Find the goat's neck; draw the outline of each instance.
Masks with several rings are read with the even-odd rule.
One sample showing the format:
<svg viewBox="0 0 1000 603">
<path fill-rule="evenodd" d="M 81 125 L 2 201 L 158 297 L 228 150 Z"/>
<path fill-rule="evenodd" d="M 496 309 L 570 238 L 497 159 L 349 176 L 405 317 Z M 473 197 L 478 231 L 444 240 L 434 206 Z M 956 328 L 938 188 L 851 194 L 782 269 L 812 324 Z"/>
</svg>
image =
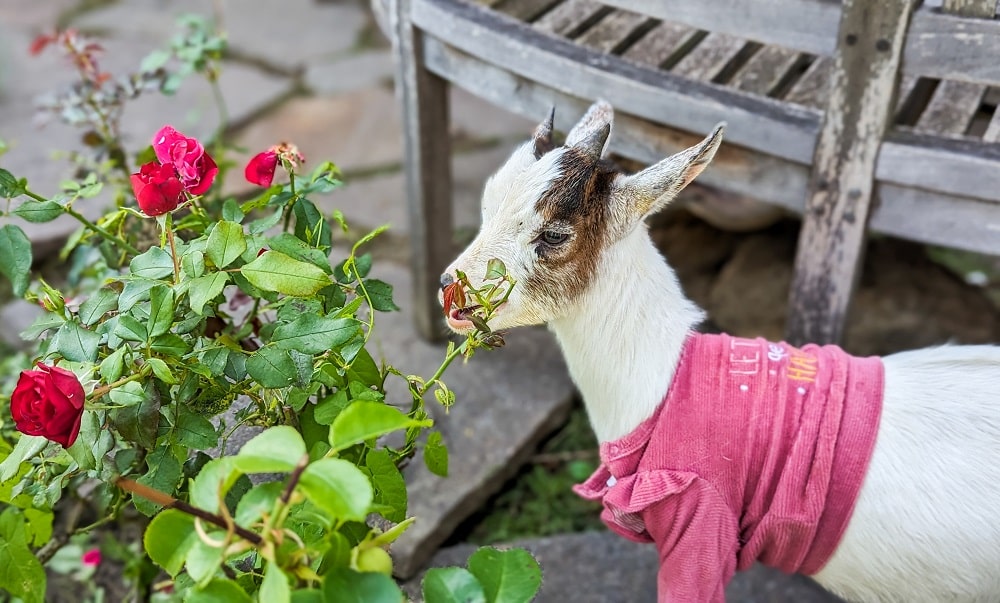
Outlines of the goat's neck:
<svg viewBox="0 0 1000 603">
<path fill-rule="evenodd" d="M 549 327 L 556 335 L 574 381 L 581 392 L 593 428 L 601 442 L 617 439 L 633 430 L 654 412 L 666 394 L 676 370 L 686 338 L 703 318 L 703 312 L 683 294 L 675 274 L 651 242 L 644 227 L 640 227 L 607 250 L 589 289 L 565 316 L 550 322 Z"/>
</svg>

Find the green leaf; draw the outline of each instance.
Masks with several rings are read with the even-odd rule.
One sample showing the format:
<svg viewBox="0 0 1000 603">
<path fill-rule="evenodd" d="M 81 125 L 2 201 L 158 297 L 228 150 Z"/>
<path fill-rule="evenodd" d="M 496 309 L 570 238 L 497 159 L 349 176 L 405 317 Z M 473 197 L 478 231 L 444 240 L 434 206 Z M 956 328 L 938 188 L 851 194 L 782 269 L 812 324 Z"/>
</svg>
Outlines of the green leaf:
<svg viewBox="0 0 1000 603">
<path fill-rule="evenodd" d="M 447 448 L 443 442 L 442 433 L 435 431 L 428 435 L 423 456 L 425 464 L 430 471 L 436 475 L 443 477 L 447 477 L 448 473 L 449 460 Z"/>
<path fill-rule="evenodd" d="M 126 282 L 118 299 L 118 309 L 119 313 L 123 313 L 127 312 L 138 303 L 149 299 L 149 293 L 150 289 L 158 284 L 156 281 L 144 279 L 134 279 Z"/>
<path fill-rule="evenodd" d="M 51 221 L 63 214 L 63 206 L 56 202 L 51 200 L 40 201 L 30 200 L 22 204 L 12 212 L 27 221 L 33 223 L 43 223 Z"/>
<path fill-rule="evenodd" d="M 332 243 L 332 234 L 328 224 L 314 204 L 306 199 L 300 198 L 291 209 L 295 219 L 295 226 L 294 230 L 295 236 L 313 246 L 328 249 Z"/>
<path fill-rule="evenodd" d="M 148 322 L 148 337 L 155 337 L 167 333 L 173 324 L 174 320 L 174 294 L 173 290 L 165 286 L 157 286 L 150 290 L 151 301 L 149 321 Z"/>
<path fill-rule="evenodd" d="M 366 456 L 365 465 L 371 476 L 374 487 L 374 503 L 387 506 L 391 511 L 383 510 L 381 514 L 390 521 L 398 523 L 405 519 L 408 499 L 405 481 L 386 449 L 371 450 Z"/>
<path fill-rule="evenodd" d="M 113 402 L 124 406 L 111 411 L 110 416 L 112 422 L 121 435 L 126 439 L 134 442 L 146 448 L 150 448 L 154 446 L 158 430 L 160 415 L 160 398 L 156 392 L 145 389 L 136 382 L 130 382 L 111 391 L 109 396 Z"/>
<path fill-rule="evenodd" d="M 305 590 L 296 590 L 291 593 L 291 603 L 324 603 L 324 599 L 322 591 L 314 589 L 309 589 Z"/>
<path fill-rule="evenodd" d="M 237 523 L 245 527 L 249 527 L 270 512 L 274 507 L 275 503 L 281 495 L 285 486 L 283 482 L 267 482 L 251 488 L 239 501 L 234 518 Z"/>
<path fill-rule="evenodd" d="M 451 567 L 447 568 L 434 568 L 427 571 L 422 583 L 423 600 L 436 603 L 486 603 L 487 601 L 483 588 L 472 573 L 463 568 Z"/>
<path fill-rule="evenodd" d="M 266 388 L 282 388 L 292 385 L 297 377 L 297 368 L 288 351 L 272 346 L 266 346 L 253 354 L 246 360 L 246 370 L 256 381 Z"/>
<path fill-rule="evenodd" d="M 192 580 L 200 584 L 212 578 L 219 568 L 222 561 L 222 548 L 214 547 L 199 539 L 194 544 L 189 552 L 185 561 L 185 570 Z M 216 538 L 222 537 L 222 533 L 214 532 Z"/>
<path fill-rule="evenodd" d="M 338 415 L 348 406 L 350 402 L 347 395 L 347 391 L 340 388 L 337 392 L 320 400 L 314 407 L 314 419 L 320 425 L 331 425 Z"/>
<path fill-rule="evenodd" d="M 268 603 L 290 603 L 291 599 L 291 592 L 288 579 L 280 567 L 273 563 L 269 562 L 265 571 L 258 595 L 260 601 Z"/>
<path fill-rule="evenodd" d="M 248 249 L 242 226 L 234 222 L 226 221 L 221 221 L 216 224 L 208 238 L 207 242 L 206 253 L 210 260 L 219 268 L 224 268 L 241 256 Z"/>
<path fill-rule="evenodd" d="M 95 469 L 97 465 L 95 454 L 101 430 L 100 423 L 96 413 L 92 411 L 83 411 L 81 418 L 81 424 L 77 440 L 66 450 L 83 471 Z"/>
<path fill-rule="evenodd" d="M 205 450 L 212 448 L 218 444 L 218 438 L 215 427 L 208 419 L 181 406 L 176 417 L 176 422 L 173 426 L 176 442 L 190 448 Z"/>
<path fill-rule="evenodd" d="M 40 562 L 28 547 L 26 542 L 0 539 L 0 591 L 5 591 L 19 598 L 25 603 L 43 603 L 46 589 L 46 575 Z"/>
<path fill-rule="evenodd" d="M 392 295 L 393 289 L 391 285 L 380 280 L 374 279 L 368 279 L 363 281 L 364 287 L 370 301 L 371 307 L 376 310 L 385 312 L 394 311 L 398 311 L 399 307 L 393 302 Z"/>
<path fill-rule="evenodd" d="M 213 580 L 201 588 L 190 590 L 184 603 L 252 603 L 251 597 L 233 581 L 219 578 Z"/>
<path fill-rule="evenodd" d="M 204 253 L 200 250 L 196 249 L 191 249 L 181 257 L 181 266 L 183 271 L 188 277 L 195 278 L 203 276 L 205 268 Z"/>
<path fill-rule="evenodd" d="M 430 419 L 418 421 L 410 418 L 397 409 L 379 402 L 356 401 L 339 414 L 332 424 L 330 442 L 333 449 L 339 451 L 358 443 L 398 430 L 413 427 L 427 427 L 434 423 Z"/>
<path fill-rule="evenodd" d="M 188 347 L 183 338 L 176 334 L 168 333 L 153 339 L 150 346 L 153 351 L 160 354 L 177 357 L 181 357 L 188 351 Z"/>
<path fill-rule="evenodd" d="M 268 429 L 253 438 L 245 444 L 235 458 L 236 466 L 246 473 L 291 472 L 306 454 L 306 447 L 301 435 L 292 426 L 276 426 Z"/>
<path fill-rule="evenodd" d="M 108 394 L 112 402 L 118 405 L 129 407 L 138 405 L 147 399 L 147 393 L 140 383 L 133 381 L 124 384 L 111 390 Z"/>
<path fill-rule="evenodd" d="M 15 198 L 25 193 L 24 184 L 16 178 L 6 169 L 0 168 L 0 197 L 7 198 Z"/>
<path fill-rule="evenodd" d="M 487 262 L 487 271 L 485 276 L 485 280 L 492 280 L 502 278 L 506 275 L 507 272 L 505 264 L 499 258 L 493 258 Z"/>
<path fill-rule="evenodd" d="M 202 314 L 205 304 L 221 294 L 229 279 L 229 274 L 222 272 L 218 272 L 192 279 L 189 284 L 188 291 L 190 308 L 197 314 Z"/>
<path fill-rule="evenodd" d="M 405 600 L 402 592 L 392 578 L 381 573 L 369 572 L 362 573 L 345 568 L 339 568 L 327 573 L 324 579 L 323 590 L 325 603 L 400 603 Z"/>
<path fill-rule="evenodd" d="M 482 547 L 470 556 L 468 563 L 469 570 L 482 586 L 487 599 L 492 603 L 520 603 L 533 600 L 539 589 L 542 581 L 541 569 L 532 555 L 524 549 L 512 549 L 503 551 L 490 547 Z"/>
<path fill-rule="evenodd" d="M 0 228 L 0 272 L 9 279 L 15 296 L 23 298 L 30 280 L 30 270 L 33 262 L 31 243 L 21 228 L 15 225 L 7 224 Z"/>
<path fill-rule="evenodd" d="M 171 576 L 176 577 L 183 567 L 187 555 L 198 538 L 194 525 L 194 517 L 175 509 L 166 509 L 155 516 L 151 521 L 146 529 L 143 539 L 145 549 L 150 558 Z"/>
<path fill-rule="evenodd" d="M 143 72 L 154 72 L 166 65 L 171 57 L 171 53 L 165 50 L 154 50 L 141 61 L 140 66 L 140 70 Z"/>
<path fill-rule="evenodd" d="M 116 308 L 118 304 L 118 293 L 109 287 L 102 287 L 87 299 L 80 307 L 78 314 L 82 324 L 89 326 L 96 322 L 104 315 L 108 312 Z"/>
<path fill-rule="evenodd" d="M 10 453 L 0 464 L 0 483 L 8 481 L 17 473 L 21 463 L 30 458 L 33 457 L 44 449 L 48 442 L 43 436 L 35 436 L 21 435 L 13 449 Z"/>
<path fill-rule="evenodd" d="M 86 329 L 76 322 L 66 322 L 58 330 L 52 340 L 50 349 L 58 352 L 63 358 L 75 362 L 96 362 L 101 337 L 98 333 Z"/>
<path fill-rule="evenodd" d="M 328 255 L 323 251 L 315 247 L 309 245 L 294 235 L 287 233 L 282 233 L 268 240 L 268 245 L 270 249 L 283 253 L 289 256 L 315 265 L 328 274 L 332 272 Z"/>
<path fill-rule="evenodd" d="M 274 251 L 267 251 L 240 269 L 242 273 L 251 284 L 262 289 L 293 296 L 307 297 L 314 294 L 331 282 L 328 276 L 319 268 L 314 265 L 294 259 L 282 253 Z"/>
<path fill-rule="evenodd" d="M 190 492 L 190 502 L 196 506 L 214 512 L 220 508 L 220 501 L 233 486 L 241 475 L 236 466 L 237 464 L 233 457 L 222 457 L 206 463 L 191 483 Z"/>
<path fill-rule="evenodd" d="M 178 381 L 166 363 L 162 359 L 156 358 L 148 358 L 147 362 L 151 368 L 154 376 L 169 385 L 176 385 Z"/>
<path fill-rule="evenodd" d="M 151 247 L 148 251 L 135 257 L 130 263 L 130 269 L 133 275 L 149 279 L 158 279 L 173 274 L 174 266 L 171 256 L 161 248 L 157 247 Z"/>
<path fill-rule="evenodd" d="M 361 348 L 352 362 L 348 370 L 348 376 L 350 380 L 381 387 L 383 383 L 383 376 L 380 368 L 365 348 Z"/>
<path fill-rule="evenodd" d="M 67 321 L 57 314 L 43 313 L 35 319 L 31 325 L 19 334 L 21 338 L 27 341 L 32 341 L 37 339 L 43 334 L 48 331 L 59 327 Z"/>
<path fill-rule="evenodd" d="M 323 458 L 308 465 L 301 475 L 298 487 L 312 503 L 329 514 L 330 518 L 340 521 L 348 520 L 363 521 L 371 506 L 373 499 L 373 491 L 368 479 L 357 466 L 347 460 L 336 458 Z"/>
<path fill-rule="evenodd" d="M 145 324 L 129 314 L 124 314 L 119 316 L 116 328 L 114 330 L 115 335 L 125 341 L 142 342 L 146 341 L 148 335 Z"/>
<path fill-rule="evenodd" d="M 174 493 L 183 476 L 183 471 L 180 462 L 172 455 L 169 446 L 163 446 L 155 449 L 147 455 L 146 460 L 149 469 L 146 474 L 138 478 L 137 482 L 159 491 L 170 494 Z M 152 516 L 160 509 L 159 505 L 140 497 L 133 497 L 133 503 L 137 510 L 148 516 Z"/>
<path fill-rule="evenodd" d="M 240 209 L 240 205 L 234 199 L 230 198 L 224 202 L 222 209 L 222 216 L 224 220 L 237 223 L 241 223 L 245 216 L 244 212 Z"/>
<path fill-rule="evenodd" d="M 327 318 L 312 314 L 303 314 L 293 321 L 278 326 L 274 331 L 271 338 L 272 343 L 282 349 L 292 349 L 307 354 L 318 354 L 335 348 L 350 340 L 360 328 L 360 323 L 354 318 Z"/>
</svg>

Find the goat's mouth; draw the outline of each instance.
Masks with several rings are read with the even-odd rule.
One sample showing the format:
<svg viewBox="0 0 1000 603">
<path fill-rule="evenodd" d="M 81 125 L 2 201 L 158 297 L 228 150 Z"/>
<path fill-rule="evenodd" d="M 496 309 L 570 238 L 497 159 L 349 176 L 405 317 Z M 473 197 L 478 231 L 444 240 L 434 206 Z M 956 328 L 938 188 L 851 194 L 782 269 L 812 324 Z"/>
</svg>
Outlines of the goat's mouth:
<svg viewBox="0 0 1000 603">
<path fill-rule="evenodd" d="M 475 329 L 475 324 L 468 318 L 476 311 L 483 307 L 479 305 L 472 305 L 461 308 L 455 308 L 451 309 L 447 316 L 447 322 L 449 327 L 455 331 L 464 333 Z"/>
</svg>

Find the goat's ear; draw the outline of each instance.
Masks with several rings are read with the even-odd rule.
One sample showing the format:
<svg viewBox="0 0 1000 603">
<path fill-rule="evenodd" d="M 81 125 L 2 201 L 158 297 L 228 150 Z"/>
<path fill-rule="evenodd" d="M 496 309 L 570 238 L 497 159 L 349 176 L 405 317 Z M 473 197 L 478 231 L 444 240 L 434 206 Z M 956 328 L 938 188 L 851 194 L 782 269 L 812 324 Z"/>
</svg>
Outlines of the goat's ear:
<svg viewBox="0 0 1000 603">
<path fill-rule="evenodd" d="M 699 175 L 712 160 L 722 140 L 725 123 L 719 123 L 710 135 L 698 144 L 665 159 L 633 175 L 617 178 L 611 192 L 611 203 L 616 206 L 613 213 L 627 218 L 629 222 L 633 223 L 661 209 L 671 202 L 677 194 Z"/>
<path fill-rule="evenodd" d="M 564 146 L 577 148 L 595 159 L 599 159 L 602 155 L 610 133 L 613 116 L 613 110 L 610 104 L 603 100 L 597 100 L 588 110 L 575 126 L 569 131 Z"/>
<path fill-rule="evenodd" d="M 553 105 L 547 118 L 536 127 L 532 136 L 534 147 L 534 155 L 536 159 L 540 159 L 544 154 L 554 149 L 553 137 L 554 121 L 555 106 Z"/>
</svg>

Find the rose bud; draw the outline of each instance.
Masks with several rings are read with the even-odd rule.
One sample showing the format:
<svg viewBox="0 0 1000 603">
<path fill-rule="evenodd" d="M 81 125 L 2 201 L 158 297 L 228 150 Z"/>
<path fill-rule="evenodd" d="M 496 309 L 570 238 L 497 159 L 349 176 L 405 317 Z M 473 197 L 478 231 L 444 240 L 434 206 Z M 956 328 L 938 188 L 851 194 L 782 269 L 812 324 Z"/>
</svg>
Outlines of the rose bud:
<svg viewBox="0 0 1000 603">
<path fill-rule="evenodd" d="M 268 187 L 271 185 L 278 163 L 279 158 L 277 153 L 273 150 L 269 150 L 257 154 L 249 161 L 245 169 L 245 177 L 247 181 L 257 186 Z"/>
<path fill-rule="evenodd" d="M 22 371 L 11 397 L 11 414 L 17 430 L 26 435 L 41 436 L 67 447 L 74 443 L 79 433 L 85 398 L 83 387 L 73 373 L 61 368 L 40 363 L 35 370 Z"/>
<path fill-rule="evenodd" d="M 140 208 L 144 213 L 150 216 L 158 216 L 174 210 L 184 199 L 184 188 L 177 176 L 175 169 L 170 165 L 162 165 L 155 162 L 150 162 L 141 166 L 139 173 L 133 174 L 130 178 L 133 190 Z"/>
</svg>

